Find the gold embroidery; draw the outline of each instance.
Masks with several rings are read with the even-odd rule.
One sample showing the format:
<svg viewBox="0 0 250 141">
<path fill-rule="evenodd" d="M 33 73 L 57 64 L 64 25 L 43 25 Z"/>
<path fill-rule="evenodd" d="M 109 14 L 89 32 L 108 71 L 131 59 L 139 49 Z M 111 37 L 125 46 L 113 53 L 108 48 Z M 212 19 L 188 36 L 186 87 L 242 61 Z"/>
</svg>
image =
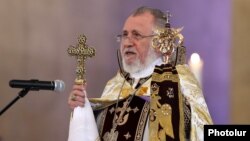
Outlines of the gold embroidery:
<svg viewBox="0 0 250 141">
<path fill-rule="evenodd" d="M 131 88 L 123 88 L 121 92 L 121 97 L 125 98 L 129 96 L 129 95 L 133 93 L 134 90 Z"/>
<path fill-rule="evenodd" d="M 132 98 L 131 97 L 129 98 L 123 103 L 123 107 L 120 108 L 120 107 L 117 108 L 115 114 L 115 122 L 119 125 L 123 125 L 127 122 L 129 114 L 129 112 L 131 111 L 130 109 L 126 115 L 125 112 L 127 109 L 127 108 L 132 109 L 129 107 L 128 106 L 131 100 L 128 100 Z M 116 114 L 116 113 L 120 112 L 118 113 L 120 113 L 118 117 Z"/>
<path fill-rule="evenodd" d="M 137 90 L 132 88 L 123 88 L 121 93 L 121 97 L 125 98 L 132 94 L 134 94 L 136 91 L 136 95 L 138 96 L 142 96 L 146 94 L 147 94 L 148 88 L 149 87 L 141 87 Z"/>
<path fill-rule="evenodd" d="M 133 109 L 129 105 L 133 98 L 133 96 L 132 96 L 128 98 L 123 102 L 123 106 L 121 107 L 117 107 L 116 110 L 114 117 L 113 123 L 112 125 L 112 129 L 105 132 L 104 136 L 102 137 L 104 141 L 118 141 L 121 136 L 119 130 L 117 130 L 118 126 L 125 126 L 126 122 L 129 122 L 129 115 L 131 115 L 131 116 L 136 113 L 139 112 L 139 117 L 137 125 L 135 134 L 133 134 L 133 136 L 129 133 L 132 131 L 125 133 L 127 134 L 123 134 L 125 140 L 126 137 L 126 140 L 131 140 L 132 137 L 134 141 L 142 141 L 143 137 L 143 134 L 147 119 L 150 107 L 150 106 L 149 102 L 145 102 L 145 104 L 141 108 L 143 109 L 139 109 L 136 105 Z M 141 111 L 141 112 L 138 111 L 142 110 Z"/>
<path fill-rule="evenodd" d="M 144 128 L 145 128 L 146 121 L 148 116 L 148 111 L 149 113 L 150 105 L 148 101 L 146 104 L 145 102 L 143 109 L 138 123 L 136 132 L 135 137 L 135 141 L 142 141 Z M 146 128 L 148 128 L 147 126 Z"/>
<path fill-rule="evenodd" d="M 117 129 L 112 128 L 110 132 L 106 132 L 103 137 L 103 140 L 106 141 L 117 141 L 118 137 L 118 133 L 119 135 L 118 131 L 115 130 Z"/>
<path fill-rule="evenodd" d="M 147 93 L 148 87 L 141 87 L 137 93 L 136 95 L 141 96 Z"/>
<path fill-rule="evenodd" d="M 157 66 L 152 76 L 151 91 L 151 96 L 149 120 L 150 134 L 149 136 L 150 140 L 161 141 L 166 141 L 167 136 L 168 136 L 174 139 L 184 140 L 184 118 L 182 98 L 182 94 L 180 90 L 180 85 L 179 78 L 177 73 L 175 73 L 176 69 L 171 67 L 165 66 L 157 68 Z M 179 129 L 178 133 L 174 135 L 174 130 L 175 126 Z M 175 117 L 176 116 L 171 113 L 174 112 L 179 111 L 179 116 Z M 177 102 L 175 103 L 179 105 L 176 107 L 171 107 L 173 106 L 171 102 Z M 179 123 L 175 124 L 171 123 L 176 120 Z M 162 83 L 167 85 L 160 85 L 157 83 Z M 175 87 L 179 89 L 175 90 Z M 176 118 L 180 118 L 181 119 L 176 119 Z"/>
<path fill-rule="evenodd" d="M 174 89 L 172 88 L 168 88 L 167 93 L 166 91 L 166 95 L 170 98 L 174 98 Z"/>
<path fill-rule="evenodd" d="M 148 86 L 143 88 L 141 82 L 138 89 L 134 89 L 130 86 L 126 85 L 129 83 L 125 83 L 125 85 L 122 89 L 120 93 L 120 98 L 123 99 L 125 98 L 126 99 L 122 107 L 118 107 L 118 100 L 115 109 L 115 113 L 113 113 L 113 110 L 108 111 L 111 112 L 115 115 L 114 116 L 112 124 L 112 128 L 110 131 L 110 129 L 105 132 L 103 137 L 104 141 L 112 141 L 121 137 L 121 136 L 123 136 L 118 134 L 123 134 L 116 129 L 120 126 L 125 126 L 126 123 L 129 122 L 129 115 L 133 113 L 130 112 L 136 113 L 141 110 L 137 107 L 134 107 L 132 108 L 129 106 L 130 102 L 133 98 L 136 95 L 140 96 L 143 95 L 147 95 L 148 90 Z M 137 125 L 137 129 L 138 129 L 135 134 L 132 138 L 136 141 L 142 141 L 143 136 L 144 128 L 146 124 L 149 108 L 149 104 L 147 101 L 143 106 L 142 110 L 140 113 Z M 117 134 L 117 138 L 115 137 L 110 137 L 112 136 L 116 136 Z M 129 141 L 131 139 L 130 137 Z"/>
<path fill-rule="evenodd" d="M 179 81 L 179 77 L 177 75 L 173 75 L 172 72 L 164 72 L 163 74 L 159 75 L 156 74 L 158 73 L 153 73 L 152 77 L 152 81 L 153 80 L 156 82 L 162 82 L 166 80 L 171 80 L 173 82 L 178 82 Z"/>
<path fill-rule="evenodd" d="M 110 114 L 111 114 L 115 111 L 114 107 L 113 107 L 109 110 Z"/>
<path fill-rule="evenodd" d="M 116 107 L 114 115 L 113 123 L 112 128 L 109 133 L 108 130 L 104 135 L 103 137 L 104 141 L 117 141 L 119 132 L 117 131 L 116 130 L 117 126 L 119 125 L 119 126 L 123 125 L 127 122 L 129 115 L 130 110 L 131 112 L 131 108 L 129 107 L 128 106 L 133 98 L 134 95 L 132 96 L 128 98 L 127 98 L 125 102 L 123 102 L 123 106 L 120 108 L 121 107 Z M 128 113 L 126 115 L 125 112 L 127 110 L 128 107 L 130 109 Z M 119 117 L 117 114 L 119 111 Z"/>
<path fill-rule="evenodd" d="M 128 131 L 127 134 L 124 135 L 127 141 L 131 136 L 129 132 Z"/>
<path fill-rule="evenodd" d="M 136 107 L 133 109 L 132 109 L 134 113 L 138 112 L 140 110 Z"/>
<path fill-rule="evenodd" d="M 156 92 L 158 91 L 159 87 L 153 90 L 155 90 L 156 91 L 152 91 L 151 102 L 150 117 L 150 121 L 151 121 L 149 125 L 152 130 L 151 129 L 150 136 L 150 140 L 156 140 L 154 141 L 162 140 L 166 140 L 166 134 L 171 137 L 174 138 L 172 123 L 172 109 L 170 105 L 169 104 L 165 104 L 161 105 L 159 101 L 162 98 Z"/>
</svg>

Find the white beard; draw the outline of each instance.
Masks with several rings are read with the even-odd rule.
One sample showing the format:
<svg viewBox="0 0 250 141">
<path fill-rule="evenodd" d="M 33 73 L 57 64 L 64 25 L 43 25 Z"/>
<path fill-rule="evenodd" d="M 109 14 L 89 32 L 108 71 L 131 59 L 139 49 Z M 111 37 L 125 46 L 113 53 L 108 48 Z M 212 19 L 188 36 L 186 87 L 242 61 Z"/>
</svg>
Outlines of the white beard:
<svg viewBox="0 0 250 141">
<path fill-rule="evenodd" d="M 133 73 L 137 73 L 143 70 L 149 66 L 150 66 L 151 62 L 152 63 L 159 58 L 159 54 L 158 56 L 157 54 L 152 47 L 150 47 L 144 64 L 141 63 L 139 58 L 135 58 L 137 59 L 131 64 L 126 64 L 125 60 L 123 59 L 122 61 L 123 67 L 125 71 L 131 74 Z"/>
</svg>

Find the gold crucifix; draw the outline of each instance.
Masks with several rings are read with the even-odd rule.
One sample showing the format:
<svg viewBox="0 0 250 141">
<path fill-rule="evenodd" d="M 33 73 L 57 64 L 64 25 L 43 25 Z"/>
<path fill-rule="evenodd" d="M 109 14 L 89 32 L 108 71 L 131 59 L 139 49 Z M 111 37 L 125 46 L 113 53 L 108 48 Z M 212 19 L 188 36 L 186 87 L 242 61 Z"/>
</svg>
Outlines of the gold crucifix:
<svg viewBox="0 0 250 141">
<path fill-rule="evenodd" d="M 86 82 L 85 75 L 86 71 L 85 66 L 85 62 L 88 57 L 92 57 L 95 56 L 95 49 L 90 47 L 87 45 L 86 44 L 86 39 L 87 39 L 85 35 L 83 34 L 78 37 L 78 43 L 76 47 L 72 46 L 69 47 L 67 51 L 70 56 L 75 56 L 77 60 L 76 75 L 75 83 L 78 84 L 85 84 Z"/>
</svg>

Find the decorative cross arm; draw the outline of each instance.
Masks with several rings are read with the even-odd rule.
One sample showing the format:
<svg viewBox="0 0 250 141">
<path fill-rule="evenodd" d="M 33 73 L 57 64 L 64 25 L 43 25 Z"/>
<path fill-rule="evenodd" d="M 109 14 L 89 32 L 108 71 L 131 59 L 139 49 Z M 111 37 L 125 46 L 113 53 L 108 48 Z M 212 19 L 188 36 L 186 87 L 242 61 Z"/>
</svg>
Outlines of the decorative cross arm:
<svg viewBox="0 0 250 141">
<path fill-rule="evenodd" d="M 95 56 L 95 49 L 90 47 L 87 45 L 86 44 L 87 37 L 83 34 L 78 37 L 78 43 L 76 47 L 72 46 L 69 47 L 67 51 L 70 56 L 75 56 L 77 61 L 76 72 L 76 76 L 75 83 L 78 84 L 85 84 L 86 82 L 85 75 L 86 73 L 85 62 L 87 58 Z"/>
</svg>

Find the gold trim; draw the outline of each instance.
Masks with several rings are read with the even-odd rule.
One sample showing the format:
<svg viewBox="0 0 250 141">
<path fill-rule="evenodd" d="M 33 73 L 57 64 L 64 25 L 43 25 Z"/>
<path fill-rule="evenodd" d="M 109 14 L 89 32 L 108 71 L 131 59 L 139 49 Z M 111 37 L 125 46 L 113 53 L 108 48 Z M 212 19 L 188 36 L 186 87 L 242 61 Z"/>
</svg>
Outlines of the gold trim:
<svg viewBox="0 0 250 141">
<path fill-rule="evenodd" d="M 145 126 L 145 125 L 147 122 L 148 113 L 150 108 L 150 105 L 148 101 L 147 103 L 145 103 L 142 110 L 141 115 L 139 119 L 139 120 L 136 131 L 135 136 L 135 140 L 133 141 L 142 141 L 143 137 L 143 133 L 145 128 L 148 128 L 146 127 Z"/>
<path fill-rule="evenodd" d="M 178 138 L 181 140 L 179 141 L 184 141 L 185 137 L 185 127 L 184 118 L 183 99 L 183 95 L 181 91 L 180 80 L 178 74 L 173 74 L 173 72 L 177 70 L 176 69 L 171 67 L 166 66 L 166 67 L 155 69 L 160 71 L 160 74 L 156 72 L 153 73 L 152 77 L 151 92 L 150 113 L 149 117 L 150 121 L 149 124 L 150 130 L 149 141 L 153 141 L 157 140 L 166 141 L 166 135 L 169 136 L 174 139 Z M 160 103 L 160 99 L 164 98 L 162 97 L 167 97 L 170 101 L 173 97 L 174 98 L 178 101 L 179 110 L 178 108 L 179 114 L 179 119 L 175 119 L 180 121 L 179 122 L 178 128 L 179 128 L 178 136 L 174 136 L 174 127 L 172 123 L 173 117 L 172 112 L 174 107 L 169 103 L 165 103 L 167 102 Z M 166 88 L 166 91 L 161 94 L 159 94 L 161 87 L 158 83 L 169 81 L 172 83 L 178 83 L 173 85 L 178 85 L 178 92 L 174 92 L 177 94 L 175 98 L 173 94 L 172 95 L 174 89 L 173 89 L 170 84 L 169 88 Z"/>
<path fill-rule="evenodd" d="M 184 120 L 185 122 L 184 112 L 183 105 L 184 107 L 183 102 L 183 97 L 182 97 L 183 95 L 180 89 L 181 88 L 180 83 L 179 81 L 178 85 L 178 89 L 179 93 L 178 91 L 179 101 L 179 105 L 180 113 L 179 111 L 180 115 L 180 122 L 179 120 L 180 125 L 179 129 L 180 141 L 184 141 L 185 139 L 185 125 Z"/>
<path fill-rule="evenodd" d="M 98 117 L 97 121 L 98 123 L 99 131 L 100 135 L 102 135 L 104 127 L 104 124 L 108 110 L 109 109 L 106 109 L 102 111 L 99 116 L 101 117 Z"/>
<path fill-rule="evenodd" d="M 179 82 L 179 79 L 178 74 L 173 74 L 170 72 L 164 72 L 163 74 L 159 75 L 159 74 L 154 72 L 152 76 L 152 80 L 153 80 L 157 82 L 162 82 L 167 80 L 175 82 Z"/>
</svg>

